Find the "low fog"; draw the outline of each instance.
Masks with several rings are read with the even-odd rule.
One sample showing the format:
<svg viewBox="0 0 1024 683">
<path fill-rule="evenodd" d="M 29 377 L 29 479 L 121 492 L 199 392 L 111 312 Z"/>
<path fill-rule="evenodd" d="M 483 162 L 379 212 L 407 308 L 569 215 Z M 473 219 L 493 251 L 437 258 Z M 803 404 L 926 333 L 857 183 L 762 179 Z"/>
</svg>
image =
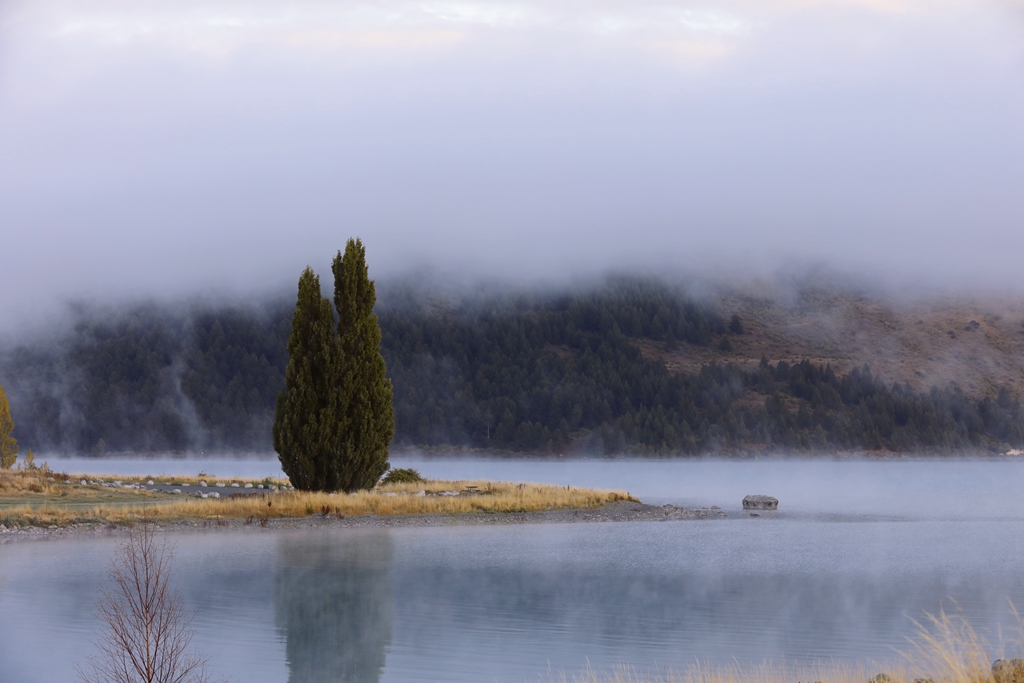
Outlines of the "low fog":
<svg viewBox="0 0 1024 683">
<path fill-rule="evenodd" d="M 0 331 L 53 316 L 68 299 L 104 300 L 282 291 L 307 263 L 326 274 L 330 257 L 349 235 L 363 236 L 373 275 L 389 278 L 417 268 L 535 283 L 617 268 L 771 273 L 785 264 L 821 263 L 902 284 L 1020 289 L 1019 262 L 1024 242 L 1024 8 L 1017 0 L 729 0 L 725 2 L 534 2 L 84 2 L 16 0 L 0 5 L 0 220 L 5 258 L 0 274 Z"/>
</svg>

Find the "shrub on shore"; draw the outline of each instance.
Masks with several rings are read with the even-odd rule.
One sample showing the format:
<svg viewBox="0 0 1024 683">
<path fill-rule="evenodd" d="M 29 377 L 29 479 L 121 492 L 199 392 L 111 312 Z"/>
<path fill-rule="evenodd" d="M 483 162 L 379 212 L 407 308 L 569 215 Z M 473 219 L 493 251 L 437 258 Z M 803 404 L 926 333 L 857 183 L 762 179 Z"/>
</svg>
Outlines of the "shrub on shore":
<svg viewBox="0 0 1024 683">
<path fill-rule="evenodd" d="M 417 470 L 412 468 L 393 468 L 387 473 L 381 481 L 381 485 L 404 483 L 415 483 L 423 481 L 423 478 Z"/>
</svg>

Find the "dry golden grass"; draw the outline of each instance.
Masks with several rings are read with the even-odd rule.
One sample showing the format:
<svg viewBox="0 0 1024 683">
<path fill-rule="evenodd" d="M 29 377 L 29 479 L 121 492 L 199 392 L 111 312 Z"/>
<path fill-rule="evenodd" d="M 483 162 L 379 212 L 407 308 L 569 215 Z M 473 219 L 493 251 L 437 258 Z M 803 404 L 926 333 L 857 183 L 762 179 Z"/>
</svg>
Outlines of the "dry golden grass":
<svg viewBox="0 0 1024 683">
<path fill-rule="evenodd" d="M 834 683 L 1024 683 L 1024 666 L 1018 659 L 1009 667 L 993 672 L 993 660 L 1007 658 L 1003 648 L 994 651 L 964 617 L 941 612 L 937 615 L 926 614 L 924 620 L 915 623 L 918 631 L 903 650 L 894 647 L 894 660 L 877 663 L 853 663 L 838 661 L 827 661 L 808 666 L 788 666 L 769 662 L 758 666 L 733 665 L 716 667 L 697 664 L 678 671 L 650 672 L 625 666 L 615 667 L 608 671 L 598 671 L 590 668 L 575 674 L 560 673 L 548 677 L 548 683 L 793 683 L 797 682 Z M 1018 633 L 1011 649 L 1019 652 L 1024 650 L 1024 627 L 1018 615 Z"/>
<path fill-rule="evenodd" d="M 524 512 L 551 510 L 596 508 L 615 501 L 629 499 L 627 493 L 537 484 L 500 483 L 484 481 L 449 481 L 429 480 L 415 484 L 393 484 L 353 494 L 309 493 L 294 491 L 245 495 L 237 488 L 196 487 L 199 478 L 153 478 L 156 482 L 179 486 L 186 481 L 193 485 L 183 491 L 221 494 L 218 499 L 149 491 L 112 489 L 79 483 L 83 478 L 89 481 L 108 479 L 94 475 L 72 475 L 70 484 L 64 484 L 65 475 L 17 471 L 0 473 L 0 521 L 7 525 L 58 526 L 88 522 L 122 524 L 142 520 L 209 520 L 294 518 L 315 515 L 331 517 Z M 209 477 L 206 482 L 255 483 L 242 479 L 221 479 Z M 136 483 L 148 480 L 140 477 L 118 477 L 119 482 Z M 436 495 L 443 492 L 456 492 L 460 495 Z"/>
</svg>

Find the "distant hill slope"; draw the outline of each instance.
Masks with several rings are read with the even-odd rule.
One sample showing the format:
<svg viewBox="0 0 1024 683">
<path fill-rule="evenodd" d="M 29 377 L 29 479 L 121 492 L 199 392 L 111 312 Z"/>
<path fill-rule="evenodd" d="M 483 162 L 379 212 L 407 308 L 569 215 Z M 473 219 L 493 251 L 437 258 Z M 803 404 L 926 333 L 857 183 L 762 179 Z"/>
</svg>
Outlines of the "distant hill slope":
<svg viewBox="0 0 1024 683">
<path fill-rule="evenodd" d="M 750 369 L 763 357 L 795 363 L 805 359 L 820 364 L 830 364 L 839 374 L 867 364 L 883 381 L 907 383 L 918 392 L 953 383 L 975 397 L 994 396 L 1005 386 L 1017 398 L 1024 392 L 1024 300 L 1000 296 L 977 297 L 931 296 L 897 302 L 819 282 L 782 288 L 768 283 L 752 291 L 729 291 L 716 296 L 718 308 L 740 316 L 747 334 L 731 339 L 732 351 L 723 352 L 714 346 L 666 351 L 663 346 L 639 340 L 645 357 L 661 360 L 673 371 L 693 372 L 705 363 L 728 362 Z"/>
<path fill-rule="evenodd" d="M 937 301 L 898 305 L 820 282 L 721 290 L 699 300 L 664 282 L 640 278 L 613 278 L 597 286 L 544 295 L 519 292 L 447 296 L 400 287 L 383 288 L 378 312 L 383 333 L 382 348 L 395 390 L 396 448 L 465 448 L 534 453 L 675 454 L 764 452 L 782 450 L 911 452 L 1003 451 L 1024 446 L 1024 415 L 1018 398 L 1024 383 L 1024 302 Z M 81 314 L 71 331 L 56 338 L 7 350 L 0 357 L 0 383 L 7 388 L 21 444 L 40 450 L 86 453 L 269 449 L 274 400 L 283 380 L 292 304 L 284 301 L 256 306 L 195 306 L 173 310 L 145 304 L 120 312 Z"/>
</svg>

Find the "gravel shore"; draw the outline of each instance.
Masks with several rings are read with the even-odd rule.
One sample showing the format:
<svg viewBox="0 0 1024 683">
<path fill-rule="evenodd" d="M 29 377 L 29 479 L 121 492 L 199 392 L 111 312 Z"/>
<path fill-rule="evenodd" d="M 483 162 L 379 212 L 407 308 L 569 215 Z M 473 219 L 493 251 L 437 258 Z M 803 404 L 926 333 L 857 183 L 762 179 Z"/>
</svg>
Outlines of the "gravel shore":
<svg viewBox="0 0 1024 683">
<path fill-rule="evenodd" d="M 575 509 L 529 512 L 378 516 L 372 515 L 342 517 L 312 515 L 307 517 L 267 519 L 265 523 L 237 519 L 216 521 L 202 520 L 161 521 L 157 527 L 169 531 L 249 529 L 373 528 L 460 526 L 475 525 L 615 522 L 692 520 L 717 516 L 724 517 L 724 513 L 695 510 L 668 505 L 658 506 L 628 501 L 619 501 L 594 509 Z M 118 533 L 125 528 L 102 524 L 79 524 L 66 527 L 35 527 L 7 529 L 0 526 L 0 544 L 18 540 L 68 537 L 89 534 Z"/>
</svg>

